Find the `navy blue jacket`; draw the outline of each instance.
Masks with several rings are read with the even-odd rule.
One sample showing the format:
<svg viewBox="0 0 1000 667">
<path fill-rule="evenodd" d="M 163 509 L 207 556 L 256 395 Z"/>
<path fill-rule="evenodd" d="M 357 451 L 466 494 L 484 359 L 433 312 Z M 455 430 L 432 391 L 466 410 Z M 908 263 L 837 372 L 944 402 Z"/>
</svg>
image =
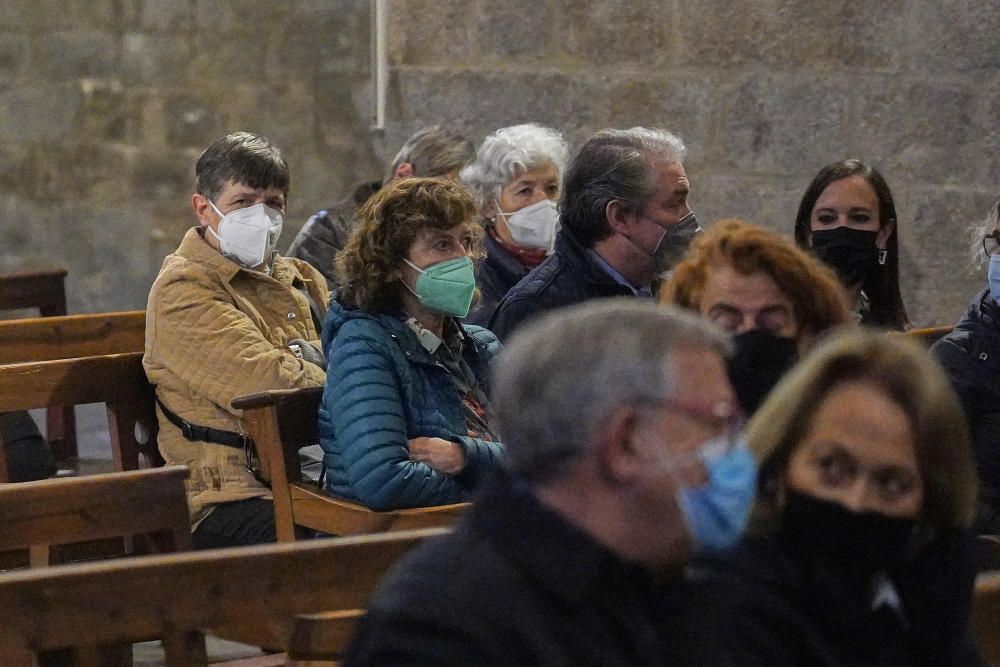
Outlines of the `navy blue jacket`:
<svg viewBox="0 0 1000 667">
<path fill-rule="evenodd" d="M 593 260 L 568 228 L 563 226 L 556 238 L 554 253 L 529 273 L 508 292 L 495 311 L 488 327 L 503 342 L 522 322 L 541 312 L 582 302 L 589 299 L 602 297 L 633 296 L 633 291 L 629 287 L 619 284 L 597 264 Z"/>
<path fill-rule="evenodd" d="M 416 336 L 401 317 L 349 309 L 333 299 L 323 327 L 323 346 L 328 362 L 325 389 L 319 412 L 319 431 L 326 472 L 325 489 L 332 494 L 359 502 L 375 510 L 384 510 L 464 502 L 483 474 L 499 465 L 504 451 L 502 444 L 469 436 L 460 396 L 446 369 L 421 346 Z M 441 438 L 462 444 L 466 454 L 466 468 L 457 476 L 444 475 L 423 463 L 409 460 L 407 440 L 420 436 Z M 483 328 L 465 327 L 464 357 L 482 387 L 488 394 L 488 363 L 500 348 L 496 338 Z"/>
<path fill-rule="evenodd" d="M 517 283 L 529 273 L 529 269 L 525 266 L 487 234 L 484 243 L 486 257 L 481 260 L 477 268 L 476 280 L 480 293 L 480 299 L 465 320 L 466 323 L 482 326 L 486 326 L 501 300 Z"/>
<path fill-rule="evenodd" d="M 988 519 L 1000 509 L 1000 308 L 987 289 L 973 297 L 966 314 L 951 332 L 933 345 L 931 351 L 945 369 L 964 407 L 969 423 L 980 482 L 981 519 Z"/>
</svg>

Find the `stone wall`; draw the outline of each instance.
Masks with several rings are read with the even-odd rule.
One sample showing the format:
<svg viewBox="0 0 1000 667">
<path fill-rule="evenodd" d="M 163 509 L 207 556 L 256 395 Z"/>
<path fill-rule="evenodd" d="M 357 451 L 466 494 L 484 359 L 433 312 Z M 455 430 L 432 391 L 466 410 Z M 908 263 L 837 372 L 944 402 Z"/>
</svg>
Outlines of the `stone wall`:
<svg viewBox="0 0 1000 667">
<path fill-rule="evenodd" d="M 369 3 L 365 0 L 4 0 L 0 11 L 0 272 L 58 263 L 70 269 L 70 307 L 78 312 L 141 307 L 159 264 L 193 220 L 189 206 L 194 161 L 205 144 L 231 130 L 248 129 L 267 134 L 283 148 L 291 164 L 293 182 L 285 241 L 289 241 L 310 212 L 347 193 L 355 181 L 380 175 L 383 162 L 414 129 L 436 122 L 455 123 L 475 141 L 498 126 L 533 120 L 561 128 L 574 145 L 604 126 L 660 125 L 679 133 L 689 144 L 693 203 L 703 222 L 734 215 L 788 231 L 805 185 L 823 164 L 852 155 L 877 164 L 892 185 L 899 209 L 904 296 L 916 324 L 951 323 L 986 278 L 967 266 L 965 226 L 999 195 L 995 180 L 1000 131 L 994 120 L 1000 110 L 1000 5 L 949 0 L 752 0 L 633 0 L 625 3 L 582 0 L 394 0 L 390 9 L 391 77 L 385 134 L 370 132 Z"/>
</svg>

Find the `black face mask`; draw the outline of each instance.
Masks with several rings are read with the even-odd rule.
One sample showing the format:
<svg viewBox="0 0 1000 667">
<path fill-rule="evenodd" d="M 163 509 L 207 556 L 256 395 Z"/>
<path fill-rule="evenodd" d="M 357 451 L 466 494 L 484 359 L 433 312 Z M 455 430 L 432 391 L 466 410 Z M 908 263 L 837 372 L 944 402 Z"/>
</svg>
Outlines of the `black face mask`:
<svg viewBox="0 0 1000 667">
<path fill-rule="evenodd" d="M 820 499 L 808 494 L 786 488 L 780 534 L 800 556 L 814 562 L 818 561 L 837 570 L 863 575 L 890 570 L 904 559 L 915 534 L 916 521 L 912 519 L 896 518 L 876 512 L 853 512 L 839 503 Z"/>
<path fill-rule="evenodd" d="M 785 373 L 797 361 L 798 353 L 796 342 L 793 338 L 781 337 L 760 329 L 754 329 L 738 335 L 734 337 L 735 353 L 728 363 L 728 374 L 734 390 L 744 412 L 748 416 L 753 414 Z"/>
<path fill-rule="evenodd" d="M 843 284 L 849 288 L 864 283 L 878 264 L 878 250 L 876 246 L 877 231 L 861 230 L 845 227 L 838 227 L 833 229 L 812 231 L 812 247 L 816 255 L 825 263 L 834 269 Z"/>
</svg>

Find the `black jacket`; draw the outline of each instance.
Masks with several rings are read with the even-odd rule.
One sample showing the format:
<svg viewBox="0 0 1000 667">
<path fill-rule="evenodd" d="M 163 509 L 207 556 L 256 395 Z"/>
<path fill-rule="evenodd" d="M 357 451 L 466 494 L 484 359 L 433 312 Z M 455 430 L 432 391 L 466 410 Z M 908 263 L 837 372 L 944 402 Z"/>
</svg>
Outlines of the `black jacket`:
<svg viewBox="0 0 1000 667">
<path fill-rule="evenodd" d="M 737 548 L 725 555 L 701 558 L 689 569 L 688 588 L 683 596 L 685 651 L 694 664 L 718 666 L 817 667 L 950 667 L 982 665 L 969 632 L 968 620 L 974 575 L 971 564 L 971 536 L 956 531 L 928 543 L 912 560 L 887 575 L 900 599 L 902 614 L 884 606 L 873 612 L 871 580 L 853 577 L 795 557 L 793 550 L 777 536 L 747 537 Z"/>
<path fill-rule="evenodd" d="M 540 503 L 526 485 L 500 476 L 490 485 L 452 532 L 414 550 L 385 578 L 368 607 L 368 613 L 347 652 L 343 665 L 594 665 L 671 665 L 668 632 L 676 630 L 676 596 L 673 588 L 656 584 L 644 567 L 622 560 Z"/>
<path fill-rule="evenodd" d="M 931 351 L 945 369 L 964 407 L 969 423 L 980 482 L 980 528 L 989 532 L 997 532 L 991 528 L 1000 528 L 1000 515 L 992 522 L 991 517 L 1000 513 L 1000 307 L 990 295 L 988 289 L 973 297 L 967 313 L 951 332 L 933 345 Z"/>
<path fill-rule="evenodd" d="M 466 319 L 464 323 L 486 327 L 499 303 L 516 284 L 529 273 L 529 269 L 487 234 L 484 243 L 486 255 L 477 266 L 476 280 L 480 293 L 480 298 Z"/>
<path fill-rule="evenodd" d="M 319 211 L 309 218 L 291 244 L 286 255 L 304 260 L 319 270 L 326 278 L 331 291 L 337 287 L 334 266 L 334 258 L 345 247 L 350 236 L 356 226 L 356 215 L 358 208 L 382 187 L 379 181 L 359 184 L 350 196 L 330 207 Z"/>
<path fill-rule="evenodd" d="M 510 290 L 494 312 L 488 327 L 503 343 L 523 321 L 541 312 L 601 297 L 634 296 L 632 289 L 618 283 L 597 264 L 593 260 L 565 225 L 559 232 L 556 239 L 554 253 L 529 273 Z"/>
</svg>

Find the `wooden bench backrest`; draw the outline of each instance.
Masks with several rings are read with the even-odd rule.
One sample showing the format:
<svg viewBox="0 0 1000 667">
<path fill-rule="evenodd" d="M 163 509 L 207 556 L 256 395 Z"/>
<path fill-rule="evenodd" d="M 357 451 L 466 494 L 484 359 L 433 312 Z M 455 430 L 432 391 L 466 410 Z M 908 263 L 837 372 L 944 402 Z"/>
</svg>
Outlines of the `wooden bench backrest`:
<svg viewBox="0 0 1000 667">
<path fill-rule="evenodd" d="M 946 326 L 930 327 L 910 330 L 903 332 L 897 332 L 896 335 L 900 335 L 912 338 L 918 341 L 927 347 L 931 346 L 938 340 L 952 331 L 954 326 Z"/>
<path fill-rule="evenodd" d="M 145 311 L 129 311 L 123 312 L 47 317 L 0 321 L 0 364 L 32 362 L 144 351 Z"/>
<path fill-rule="evenodd" d="M 67 311 L 65 291 L 65 278 L 67 271 L 63 269 L 0 274 L 0 310 L 15 310 L 37 308 L 42 316 L 65 315 Z"/>
<path fill-rule="evenodd" d="M 384 573 L 409 549 L 423 539 L 446 532 L 438 529 L 378 535 L 152 556 L 124 560 L 62 566 L 0 575 L 0 609 L 4 610 L 5 622 L 0 625 L 0 658 L 31 652 L 42 655 L 67 649 L 127 643 L 162 637 L 168 665 L 205 665 L 204 632 L 210 631 L 225 637 L 276 648 L 286 648 L 295 614 L 362 608 Z M 56 654 L 62 665 L 78 664 L 66 651 Z"/>
<path fill-rule="evenodd" d="M 468 503 L 382 512 L 373 511 L 360 504 L 328 495 L 314 485 L 302 480 L 298 452 L 302 447 L 318 443 L 317 411 L 322 395 L 322 387 L 287 390 L 273 390 L 236 398 L 232 407 L 242 410 L 247 431 L 255 443 L 262 469 L 271 481 L 275 507 L 276 530 L 279 541 L 294 541 L 296 525 L 333 535 L 349 535 L 450 525 L 468 507 Z"/>
<path fill-rule="evenodd" d="M 191 549 L 189 517 L 184 484 L 188 473 L 186 467 L 175 466 L 155 469 L 0 485 L 0 551 L 30 548 L 32 567 L 49 565 L 48 546 L 123 536 L 151 535 L 159 551 L 178 551 Z"/>
<path fill-rule="evenodd" d="M 55 406 L 69 406 L 91 403 L 105 403 L 107 407 L 114 470 L 133 470 L 139 467 L 139 453 L 145 454 L 150 464 L 157 465 L 162 463 L 155 445 L 157 426 L 153 391 L 147 380 L 141 363 L 142 353 L 132 353 L 8 365 L 0 365 L 0 412 L 5 412 Z M 0 452 L 0 482 L 7 481 L 6 467 Z M 144 442 L 137 441 L 136 424 L 140 424 L 145 436 Z"/>
<path fill-rule="evenodd" d="M 1000 664 L 1000 574 L 992 573 L 978 576 L 975 587 L 972 606 L 971 623 L 982 656 L 987 664 Z"/>
</svg>

